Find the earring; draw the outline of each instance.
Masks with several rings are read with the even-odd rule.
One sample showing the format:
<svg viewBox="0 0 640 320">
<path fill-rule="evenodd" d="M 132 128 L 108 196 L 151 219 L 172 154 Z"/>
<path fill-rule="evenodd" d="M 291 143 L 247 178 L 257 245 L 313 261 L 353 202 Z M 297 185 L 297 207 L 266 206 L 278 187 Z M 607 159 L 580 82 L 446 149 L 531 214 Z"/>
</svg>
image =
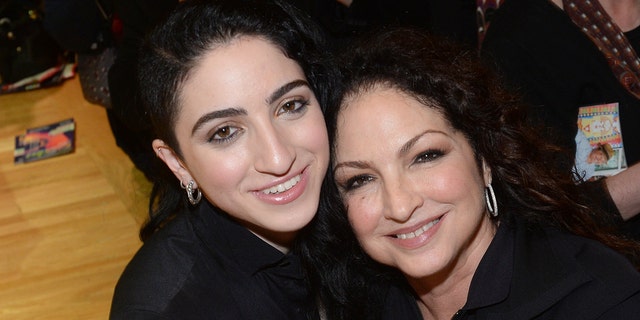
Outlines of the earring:
<svg viewBox="0 0 640 320">
<path fill-rule="evenodd" d="M 201 191 L 195 187 L 195 191 L 194 188 L 194 184 L 196 183 L 192 180 L 190 180 L 186 187 L 180 179 L 180 186 L 182 189 L 186 189 L 186 193 L 189 201 L 192 205 L 195 205 L 199 203 L 201 199 L 202 195 Z M 194 190 L 196 193 L 196 196 L 194 197 Z"/>
<path fill-rule="evenodd" d="M 498 207 L 494 191 L 491 184 L 489 183 L 487 187 L 485 189 L 485 198 L 488 210 L 491 215 L 491 216 L 496 217 L 498 216 Z"/>
</svg>

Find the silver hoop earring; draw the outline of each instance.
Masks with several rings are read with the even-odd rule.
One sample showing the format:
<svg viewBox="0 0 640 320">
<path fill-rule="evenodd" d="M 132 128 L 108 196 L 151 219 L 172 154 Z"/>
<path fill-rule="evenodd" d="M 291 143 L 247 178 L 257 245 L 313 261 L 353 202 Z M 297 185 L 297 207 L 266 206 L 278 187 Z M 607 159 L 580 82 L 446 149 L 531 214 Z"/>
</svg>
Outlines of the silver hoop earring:
<svg viewBox="0 0 640 320">
<path fill-rule="evenodd" d="M 498 216 L 498 207 L 494 191 L 491 184 L 487 184 L 489 185 L 485 188 L 485 198 L 487 206 L 487 208 L 491 216 L 496 217 Z"/>
<path fill-rule="evenodd" d="M 194 190 L 194 186 L 195 182 L 191 179 L 185 188 L 184 185 L 180 180 L 181 187 L 186 190 L 187 195 L 189 202 L 193 205 L 195 205 L 199 203 L 201 199 L 202 195 L 201 191 L 197 188 Z M 197 194 L 194 198 L 194 192 Z"/>
</svg>

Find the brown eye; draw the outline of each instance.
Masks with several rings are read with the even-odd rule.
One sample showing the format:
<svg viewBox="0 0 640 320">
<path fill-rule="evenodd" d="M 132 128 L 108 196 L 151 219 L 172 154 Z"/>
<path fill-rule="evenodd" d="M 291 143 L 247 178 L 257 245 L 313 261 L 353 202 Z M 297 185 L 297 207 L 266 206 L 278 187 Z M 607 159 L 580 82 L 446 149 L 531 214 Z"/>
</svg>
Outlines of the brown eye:
<svg viewBox="0 0 640 320">
<path fill-rule="evenodd" d="M 277 112 L 278 115 L 285 114 L 291 114 L 302 113 L 305 109 L 306 111 L 308 104 L 309 106 L 309 101 L 307 100 L 302 100 L 297 99 L 293 100 L 289 100 L 283 103 L 280 107 Z"/>
<path fill-rule="evenodd" d="M 225 127 L 220 128 L 214 132 L 212 136 L 210 137 L 209 142 L 221 143 L 229 140 L 233 138 L 236 134 L 239 129 L 234 127 L 229 126 L 225 126 Z"/>
<path fill-rule="evenodd" d="M 228 137 L 231 133 L 231 131 L 230 127 L 226 127 L 222 128 L 216 132 L 215 136 L 219 138 L 224 138 Z"/>
<path fill-rule="evenodd" d="M 296 103 L 293 101 L 289 101 L 284 104 L 282 108 L 282 111 L 287 112 L 294 111 L 296 108 Z"/>
</svg>

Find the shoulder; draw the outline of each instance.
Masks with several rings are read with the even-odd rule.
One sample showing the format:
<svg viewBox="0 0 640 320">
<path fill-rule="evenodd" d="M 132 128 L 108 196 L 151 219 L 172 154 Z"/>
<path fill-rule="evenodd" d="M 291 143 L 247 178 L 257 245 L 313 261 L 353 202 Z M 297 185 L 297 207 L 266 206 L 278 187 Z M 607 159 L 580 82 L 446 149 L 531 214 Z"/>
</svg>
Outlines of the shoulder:
<svg viewBox="0 0 640 320">
<path fill-rule="evenodd" d="M 136 253 L 123 272 L 116 286 L 113 299 L 111 313 L 112 318 L 122 319 L 116 315 L 121 315 L 134 310 L 145 310 L 149 312 L 161 312 L 179 292 L 188 278 L 195 263 L 201 251 L 200 246 L 186 215 L 181 215 L 151 237 Z"/>
<path fill-rule="evenodd" d="M 572 258 L 575 262 L 586 270 L 591 270 L 589 273 L 596 275 L 615 276 L 611 271 L 611 267 L 617 267 L 614 269 L 624 273 L 628 272 L 640 278 L 630 262 L 622 255 L 598 241 L 557 230 L 548 228 L 550 229 L 544 229 L 544 236 L 551 246 L 551 250 L 557 255 L 566 256 Z"/>
<path fill-rule="evenodd" d="M 640 312 L 640 274 L 625 257 L 597 241 L 551 229 L 546 229 L 543 236 L 548 242 L 539 242 L 543 245 L 548 245 L 551 253 L 547 258 L 556 260 L 554 267 L 567 271 L 566 276 L 560 283 L 568 283 L 567 279 L 573 279 L 575 287 L 566 294 L 556 305 L 552 310 L 556 310 L 555 314 L 587 319 L 596 318 L 623 319 Z"/>
</svg>

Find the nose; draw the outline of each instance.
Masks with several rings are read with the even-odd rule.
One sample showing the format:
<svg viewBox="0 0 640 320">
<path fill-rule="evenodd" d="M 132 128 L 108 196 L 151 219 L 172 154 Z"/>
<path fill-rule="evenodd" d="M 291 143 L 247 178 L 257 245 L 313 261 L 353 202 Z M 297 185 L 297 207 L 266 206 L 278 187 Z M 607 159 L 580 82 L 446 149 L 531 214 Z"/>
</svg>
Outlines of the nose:
<svg viewBox="0 0 640 320">
<path fill-rule="evenodd" d="M 385 183 L 383 188 L 383 214 L 385 218 L 400 222 L 404 222 L 409 220 L 416 209 L 422 206 L 424 202 L 423 198 L 412 182 L 407 178 L 400 175 L 399 177 L 390 182 Z"/>
<path fill-rule="evenodd" d="M 257 139 L 256 144 L 253 146 L 256 150 L 256 157 L 254 167 L 258 172 L 276 175 L 283 175 L 289 172 L 296 158 L 295 148 L 291 144 L 286 133 L 279 130 L 272 125 L 268 125 L 263 130 L 259 130 L 258 135 L 259 139 Z"/>
</svg>

